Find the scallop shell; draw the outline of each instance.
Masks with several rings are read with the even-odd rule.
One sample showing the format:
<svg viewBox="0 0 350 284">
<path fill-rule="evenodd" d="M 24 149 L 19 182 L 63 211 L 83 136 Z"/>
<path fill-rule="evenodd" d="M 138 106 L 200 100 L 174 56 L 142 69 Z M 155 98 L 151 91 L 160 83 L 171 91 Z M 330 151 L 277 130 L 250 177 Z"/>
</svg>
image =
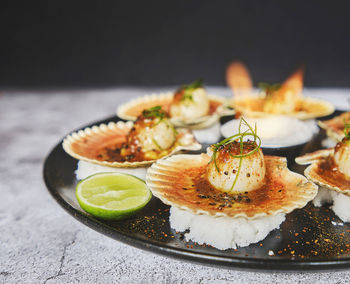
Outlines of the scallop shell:
<svg viewBox="0 0 350 284">
<path fill-rule="evenodd" d="M 326 101 L 312 98 L 301 98 L 298 103 L 298 104 L 301 109 L 287 115 L 303 120 L 319 117 L 325 116 L 330 114 L 334 112 L 334 106 L 330 103 Z M 247 96 L 240 98 L 235 98 L 232 103 L 236 111 L 241 113 L 249 117 L 265 117 L 273 115 L 277 115 L 276 114 L 264 112 L 263 109 L 265 98 L 264 96 Z"/>
<path fill-rule="evenodd" d="M 111 122 L 107 124 L 103 124 L 75 132 L 67 136 L 63 141 L 62 145 L 65 151 L 71 156 L 77 159 L 105 166 L 124 168 L 143 167 L 152 164 L 156 160 L 148 160 L 137 162 L 114 162 L 98 159 L 98 155 L 102 150 L 116 145 L 126 141 L 126 137 L 133 125 L 132 121 L 126 122 L 118 121 L 117 123 Z M 177 129 L 178 133 L 175 144 L 172 148 L 169 149 L 169 153 L 162 158 L 167 157 L 177 152 L 185 150 L 192 151 L 201 150 L 201 145 L 196 140 L 190 130 L 184 129 Z"/>
<path fill-rule="evenodd" d="M 350 196 L 350 188 L 343 184 L 345 183 L 349 183 L 350 178 L 342 174 L 338 174 L 336 180 L 331 178 L 334 174 L 333 170 L 323 171 L 319 170 L 325 162 L 329 159 L 333 159 L 334 147 L 329 149 L 319 150 L 315 152 L 306 154 L 295 159 L 296 162 L 301 165 L 312 164 L 305 169 L 304 173 L 307 178 L 312 181 L 319 185 L 331 190 Z"/>
<path fill-rule="evenodd" d="M 350 120 L 350 112 L 345 112 L 331 119 L 323 121 L 318 121 L 318 125 L 323 129 L 326 130 L 326 134 L 335 141 L 337 142 L 341 141 L 344 137 L 344 120 Z"/>
<path fill-rule="evenodd" d="M 327 157 L 332 154 L 334 153 L 334 148 L 330 148 L 328 149 L 324 149 L 320 150 L 310 153 L 308 153 L 295 159 L 296 163 L 300 164 L 301 165 L 305 165 L 313 163 L 318 161 L 323 158 Z"/>
<path fill-rule="evenodd" d="M 288 213 L 297 208 L 302 208 L 317 195 L 317 186 L 301 175 L 290 171 L 287 167 L 286 159 L 281 157 L 265 156 L 266 170 L 266 185 L 260 189 L 250 192 L 251 200 L 249 203 L 245 202 L 234 202 L 231 207 L 226 207 L 222 208 L 214 206 L 212 196 L 216 194 L 223 194 L 219 191 L 215 191 L 210 197 L 202 197 L 200 185 L 197 188 L 198 180 L 204 180 L 206 168 L 210 158 L 207 154 L 199 155 L 177 155 L 156 162 L 147 170 L 146 182 L 152 193 L 166 204 L 177 207 L 195 214 L 204 214 L 215 217 L 229 217 L 234 218 L 243 217 L 249 219 L 254 219 L 266 216 L 272 216 L 282 213 Z"/>
<path fill-rule="evenodd" d="M 173 98 L 173 93 L 163 93 L 159 94 L 153 94 L 144 96 L 130 101 L 118 107 L 116 112 L 119 117 L 126 120 L 130 120 L 135 121 L 137 117 L 141 114 L 143 110 L 156 106 L 160 105 L 165 111 L 169 113 L 169 109 Z M 172 123 L 177 127 L 186 127 L 194 129 L 199 129 L 206 128 L 212 125 L 218 121 L 221 116 L 232 115 L 235 113 L 233 110 L 228 107 L 227 99 L 219 96 L 208 95 L 212 111 L 211 115 L 207 115 L 190 121 L 185 121 L 180 118 L 171 118 Z"/>
</svg>

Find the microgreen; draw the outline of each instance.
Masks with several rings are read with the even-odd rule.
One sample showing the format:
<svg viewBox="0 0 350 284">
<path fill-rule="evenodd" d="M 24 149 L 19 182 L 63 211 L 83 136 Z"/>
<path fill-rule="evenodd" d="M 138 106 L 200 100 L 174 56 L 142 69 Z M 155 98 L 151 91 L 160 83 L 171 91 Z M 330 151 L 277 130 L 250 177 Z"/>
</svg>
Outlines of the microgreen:
<svg viewBox="0 0 350 284">
<path fill-rule="evenodd" d="M 266 82 L 262 82 L 258 83 L 258 88 L 262 90 L 266 95 L 267 96 L 271 96 L 273 93 L 281 88 L 281 84 L 277 83 L 273 84 L 265 83 Z"/>
<path fill-rule="evenodd" d="M 181 98 L 182 101 L 193 101 L 193 99 L 192 94 L 194 90 L 198 88 L 203 87 L 203 82 L 202 80 L 198 80 L 190 84 L 186 85 L 182 85 L 176 92 L 184 92 Z"/>
<path fill-rule="evenodd" d="M 163 149 L 161 147 L 154 138 L 152 138 L 152 141 L 160 151 L 161 150 Z"/>
<path fill-rule="evenodd" d="M 182 85 L 179 89 L 178 91 L 181 91 L 185 89 L 196 89 L 202 87 L 203 87 L 203 82 L 200 78 L 199 80 L 197 80 L 190 84 L 186 85 Z"/>
<path fill-rule="evenodd" d="M 176 136 L 178 133 L 174 126 L 171 122 L 167 120 L 166 121 L 163 119 L 168 117 L 166 112 L 163 110 L 161 106 L 156 106 L 145 110 L 143 110 L 142 115 L 146 118 L 157 118 L 160 120 L 153 126 L 155 126 L 165 121 L 168 127 L 170 127 Z M 153 141 L 153 142 L 160 150 L 161 148 L 158 143 L 154 140 Z"/>
<path fill-rule="evenodd" d="M 181 96 L 181 101 L 193 101 L 192 91 L 189 91 L 185 90 L 185 91 L 182 97 Z"/>
<path fill-rule="evenodd" d="M 254 130 L 243 117 L 241 117 L 238 129 L 238 133 L 223 140 L 216 144 L 212 145 L 213 153 L 210 162 L 214 161 L 215 168 L 219 174 L 220 170 L 218 166 L 216 161 L 217 157 L 217 153 L 219 149 L 224 147 L 232 143 L 238 142 L 240 145 L 240 154 L 234 155 L 230 153 L 229 155 L 234 158 L 240 158 L 239 165 L 235 178 L 230 190 L 231 192 L 237 182 L 240 171 L 242 166 L 242 159 L 253 154 L 259 150 L 261 145 L 261 140 L 257 133 L 257 128 L 255 123 Z M 248 136 L 252 136 L 254 140 L 253 141 L 255 145 L 254 149 L 253 149 L 247 153 L 243 154 L 244 143 L 249 143 L 242 140 Z M 249 128 L 246 131 L 242 132 L 242 126 L 244 125 Z"/>
<path fill-rule="evenodd" d="M 344 118 L 344 131 L 345 137 L 346 139 L 350 139 L 350 120 L 349 118 L 346 122 Z"/>
<path fill-rule="evenodd" d="M 166 115 L 166 113 L 162 110 L 161 106 L 156 106 L 145 110 L 143 110 L 142 115 L 145 117 L 150 118 L 154 117 L 155 118 L 159 118 L 161 121 Z"/>
</svg>

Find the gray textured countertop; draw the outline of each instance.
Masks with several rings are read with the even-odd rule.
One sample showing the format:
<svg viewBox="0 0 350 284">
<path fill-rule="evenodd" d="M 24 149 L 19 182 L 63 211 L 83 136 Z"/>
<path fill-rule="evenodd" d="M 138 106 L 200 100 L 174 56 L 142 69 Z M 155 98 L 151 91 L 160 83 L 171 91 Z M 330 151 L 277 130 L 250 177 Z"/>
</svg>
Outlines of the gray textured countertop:
<svg viewBox="0 0 350 284">
<path fill-rule="evenodd" d="M 45 157 L 59 140 L 69 132 L 91 122 L 105 118 L 114 114 L 117 105 L 131 98 L 155 91 L 162 91 L 156 88 L 150 89 L 120 88 L 115 90 L 47 92 L 0 92 L 0 218 L 0 283 L 158 283 L 278 283 L 350 283 L 350 271 L 315 273 L 266 273 L 248 272 L 215 268 L 199 265 L 161 256 L 120 243 L 88 228 L 70 216 L 55 202 L 46 189 L 42 177 L 42 168 Z M 345 102 L 350 96 L 350 90 L 326 90 L 308 90 L 309 94 L 328 98 L 341 107 L 348 108 Z M 211 92 L 229 96 L 228 89 L 210 88 Z"/>
</svg>

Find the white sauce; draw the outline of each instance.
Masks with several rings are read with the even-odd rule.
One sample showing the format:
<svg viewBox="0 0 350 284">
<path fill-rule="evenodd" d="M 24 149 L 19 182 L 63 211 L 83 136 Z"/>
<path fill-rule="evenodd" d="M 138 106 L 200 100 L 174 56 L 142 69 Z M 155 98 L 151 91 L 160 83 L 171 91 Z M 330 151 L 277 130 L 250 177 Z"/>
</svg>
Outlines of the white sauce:
<svg viewBox="0 0 350 284">
<path fill-rule="evenodd" d="M 315 120 L 301 121 L 295 118 L 284 116 L 270 116 L 272 117 L 260 118 L 246 118 L 247 122 L 254 128 L 255 122 L 257 126 L 257 133 L 262 142 L 262 147 L 267 148 L 287 147 L 302 144 L 308 142 L 314 134 L 318 132 L 318 128 Z M 239 126 L 239 119 L 234 119 L 224 124 L 221 128 L 222 135 L 226 138 L 236 134 Z M 244 132 L 248 128 L 242 125 L 241 131 Z"/>
<path fill-rule="evenodd" d="M 193 133 L 198 142 L 202 144 L 202 143 L 206 143 L 210 144 L 217 143 L 221 136 L 220 129 L 220 122 L 216 123 L 210 127 L 203 129 L 198 129 L 192 130 Z"/>
<path fill-rule="evenodd" d="M 97 173 L 108 172 L 114 172 L 130 174 L 135 176 L 145 181 L 147 168 L 116 168 L 103 166 L 96 164 L 95 164 L 79 160 L 77 168 L 75 172 L 77 180 L 85 179 L 87 177 Z"/>
</svg>

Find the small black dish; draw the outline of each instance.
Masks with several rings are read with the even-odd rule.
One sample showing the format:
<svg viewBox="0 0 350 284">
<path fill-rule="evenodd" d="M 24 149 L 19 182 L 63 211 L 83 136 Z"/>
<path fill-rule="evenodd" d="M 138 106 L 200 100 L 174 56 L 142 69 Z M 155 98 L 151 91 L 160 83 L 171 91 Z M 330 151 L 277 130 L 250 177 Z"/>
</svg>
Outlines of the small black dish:
<svg viewBox="0 0 350 284">
<path fill-rule="evenodd" d="M 291 146 L 283 147 L 261 147 L 265 155 L 269 155 L 285 157 L 287 158 L 288 166 L 289 168 L 294 165 L 295 165 L 295 158 L 307 152 L 311 152 L 307 150 L 311 147 L 311 148 L 315 148 L 316 145 L 320 145 L 323 137 L 319 135 L 319 133 L 318 133 L 314 135 L 313 135 L 310 141 L 303 143 Z M 223 125 L 228 122 L 236 118 L 233 116 L 225 116 L 220 119 L 220 124 Z M 220 140 L 225 139 L 225 137 L 221 136 Z"/>
</svg>

